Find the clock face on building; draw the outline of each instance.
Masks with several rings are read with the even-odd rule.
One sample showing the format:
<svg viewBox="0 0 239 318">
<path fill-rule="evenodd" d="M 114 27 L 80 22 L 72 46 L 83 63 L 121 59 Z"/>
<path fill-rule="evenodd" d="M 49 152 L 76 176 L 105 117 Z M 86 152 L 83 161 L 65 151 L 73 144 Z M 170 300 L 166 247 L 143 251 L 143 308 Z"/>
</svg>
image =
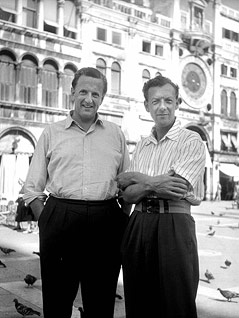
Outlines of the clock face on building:
<svg viewBox="0 0 239 318">
<path fill-rule="evenodd" d="M 194 63 L 187 63 L 183 69 L 182 74 L 182 79 L 181 77 L 182 82 L 182 86 L 186 94 L 193 99 L 197 99 L 202 97 L 204 95 L 206 88 L 207 80 L 204 72 L 202 68 L 196 64 Z"/>
<path fill-rule="evenodd" d="M 200 59 L 194 56 L 189 56 L 181 60 L 180 65 L 181 63 L 181 79 L 180 92 L 184 102 L 189 106 L 193 108 L 199 109 L 205 107 L 209 103 L 211 103 L 212 96 L 213 90 L 213 86 L 211 74 L 209 67 Z"/>
</svg>

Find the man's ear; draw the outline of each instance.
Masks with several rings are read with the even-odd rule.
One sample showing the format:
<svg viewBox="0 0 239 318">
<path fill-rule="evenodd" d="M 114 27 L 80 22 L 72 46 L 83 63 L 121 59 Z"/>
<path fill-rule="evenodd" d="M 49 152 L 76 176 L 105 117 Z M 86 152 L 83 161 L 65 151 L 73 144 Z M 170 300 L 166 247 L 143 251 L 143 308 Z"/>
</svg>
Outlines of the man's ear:
<svg viewBox="0 0 239 318">
<path fill-rule="evenodd" d="M 147 112 L 149 112 L 148 101 L 146 100 L 145 99 L 144 104 L 145 108 Z"/>
<path fill-rule="evenodd" d="M 75 90 L 72 86 L 71 88 L 71 99 L 73 102 L 75 98 L 74 94 L 75 96 Z"/>
<path fill-rule="evenodd" d="M 179 97 L 176 102 L 176 109 L 178 109 L 180 104 L 182 103 L 182 99 L 183 98 Z"/>
</svg>

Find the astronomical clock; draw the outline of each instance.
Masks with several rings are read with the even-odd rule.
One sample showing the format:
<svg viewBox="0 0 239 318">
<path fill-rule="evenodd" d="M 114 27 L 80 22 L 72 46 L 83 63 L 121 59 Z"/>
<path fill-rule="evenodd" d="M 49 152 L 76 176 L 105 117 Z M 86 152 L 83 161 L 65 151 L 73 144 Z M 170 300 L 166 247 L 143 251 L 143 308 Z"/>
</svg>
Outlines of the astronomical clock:
<svg viewBox="0 0 239 318">
<path fill-rule="evenodd" d="M 191 107 L 198 109 L 205 107 L 207 104 L 211 103 L 213 88 L 211 75 L 207 65 L 202 60 L 198 58 L 193 56 L 185 57 L 181 62 L 181 87 L 180 92 L 183 99 L 186 104 Z"/>
</svg>

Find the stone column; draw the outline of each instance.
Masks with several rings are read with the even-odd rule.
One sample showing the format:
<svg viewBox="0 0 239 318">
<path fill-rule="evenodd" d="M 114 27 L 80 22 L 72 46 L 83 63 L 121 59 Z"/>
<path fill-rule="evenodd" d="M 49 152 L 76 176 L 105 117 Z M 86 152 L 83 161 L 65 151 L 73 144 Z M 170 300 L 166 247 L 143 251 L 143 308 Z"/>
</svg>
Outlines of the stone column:
<svg viewBox="0 0 239 318">
<path fill-rule="evenodd" d="M 57 33 L 59 36 L 63 36 L 64 32 L 64 8 L 65 0 L 57 0 L 58 8 L 58 25 L 59 25 Z"/>
<path fill-rule="evenodd" d="M 44 29 L 44 5 L 43 0 L 41 0 L 39 1 L 38 10 L 37 23 L 37 27 L 39 31 L 43 31 Z"/>
</svg>

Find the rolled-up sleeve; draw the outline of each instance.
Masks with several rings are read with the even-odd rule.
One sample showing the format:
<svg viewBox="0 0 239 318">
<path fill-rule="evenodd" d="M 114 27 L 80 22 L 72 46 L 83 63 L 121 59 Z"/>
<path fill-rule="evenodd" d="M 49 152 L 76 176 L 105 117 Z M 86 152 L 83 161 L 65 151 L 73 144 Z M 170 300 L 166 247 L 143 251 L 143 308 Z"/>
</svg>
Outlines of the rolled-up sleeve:
<svg viewBox="0 0 239 318">
<path fill-rule="evenodd" d="M 204 190 L 203 192 L 204 187 L 203 178 L 205 167 L 206 153 L 205 146 L 202 140 L 198 138 L 189 141 L 184 144 L 179 153 L 179 155 L 176 161 L 172 167 L 175 173 L 179 175 L 185 179 L 190 183 L 189 190 L 185 198 L 188 201 L 193 205 L 199 205 L 202 200 L 204 195 Z"/>
</svg>

